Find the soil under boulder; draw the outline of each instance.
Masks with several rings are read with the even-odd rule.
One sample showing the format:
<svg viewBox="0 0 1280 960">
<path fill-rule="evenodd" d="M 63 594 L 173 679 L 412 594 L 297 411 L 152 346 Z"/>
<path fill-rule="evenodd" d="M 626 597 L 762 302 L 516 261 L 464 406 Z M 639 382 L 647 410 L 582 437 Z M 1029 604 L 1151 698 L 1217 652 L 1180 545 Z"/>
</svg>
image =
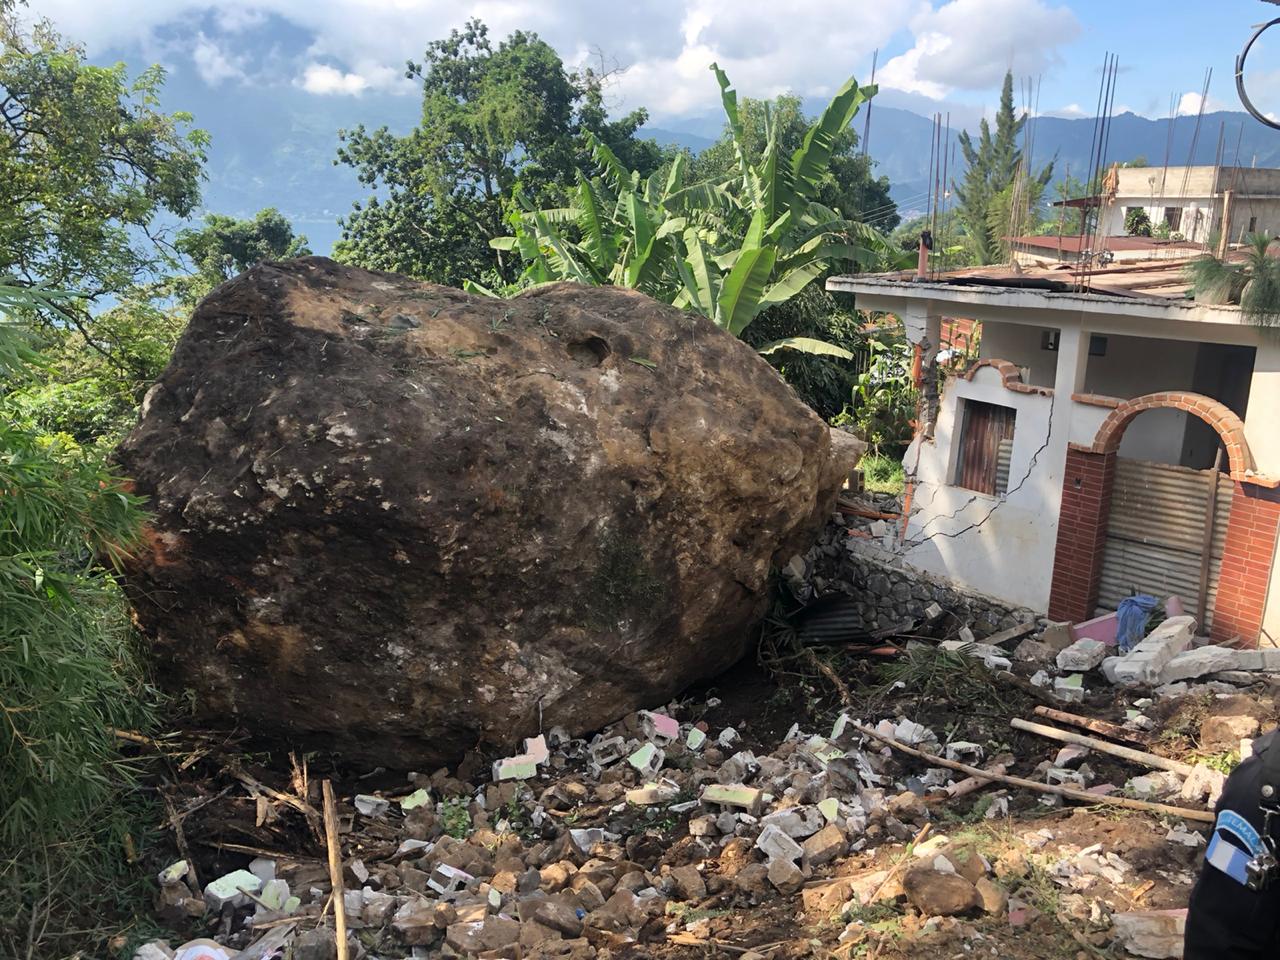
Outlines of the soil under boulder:
<svg viewBox="0 0 1280 960">
<path fill-rule="evenodd" d="M 191 690 L 198 719 L 243 724 L 253 733 L 403 769 L 455 759 L 477 744 L 511 746 L 543 724 L 587 731 L 726 668 L 743 654 L 765 605 L 770 567 L 810 545 L 854 457 L 751 348 L 709 323 L 630 291 L 560 283 L 505 301 L 310 258 L 260 265 L 205 298 L 117 458 L 155 514 L 146 548 L 130 564 L 125 582 L 141 628 L 153 644 L 161 682 L 172 691 Z"/>
</svg>

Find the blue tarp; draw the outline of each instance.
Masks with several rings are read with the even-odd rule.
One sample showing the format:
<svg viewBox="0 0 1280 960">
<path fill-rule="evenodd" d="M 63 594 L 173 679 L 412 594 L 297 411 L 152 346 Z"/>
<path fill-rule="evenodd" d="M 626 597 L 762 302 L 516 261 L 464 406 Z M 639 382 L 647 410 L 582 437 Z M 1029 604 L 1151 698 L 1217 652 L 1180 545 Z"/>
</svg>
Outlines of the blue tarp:
<svg viewBox="0 0 1280 960">
<path fill-rule="evenodd" d="M 1137 594 L 1122 599 L 1118 605 L 1117 618 L 1117 639 L 1120 653 L 1125 654 L 1143 638 L 1152 611 L 1158 602 L 1156 597 L 1144 594 Z"/>
</svg>

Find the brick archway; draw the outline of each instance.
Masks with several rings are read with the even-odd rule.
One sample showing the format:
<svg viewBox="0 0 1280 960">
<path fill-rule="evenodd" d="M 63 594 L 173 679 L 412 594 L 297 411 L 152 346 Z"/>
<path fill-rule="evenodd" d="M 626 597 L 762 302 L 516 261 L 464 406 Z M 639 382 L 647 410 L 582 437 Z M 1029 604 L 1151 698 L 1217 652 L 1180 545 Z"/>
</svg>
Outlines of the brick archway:
<svg viewBox="0 0 1280 960">
<path fill-rule="evenodd" d="M 1245 436 L 1245 425 L 1238 415 L 1220 401 L 1200 394 L 1184 392 L 1157 392 L 1123 401 L 1110 413 L 1099 428 L 1091 450 L 1096 454 L 1112 454 L 1117 452 L 1127 427 L 1138 414 L 1152 409 L 1176 409 L 1201 419 L 1218 433 L 1226 450 L 1231 476 L 1236 479 L 1242 479 L 1252 472 L 1254 464 Z"/>
<path fill-rule="evenodd" d="M 1091 446 L 1072 444 L 1068 446 L 1048 614 L 1056 620 L 1082 621 L 1095 614 L 1117 452 L 1128 424 L 1143 411 L 1165 408 L 1181 410 L 1204 421 L 1217 432 L 1227 452 L 1234 487 L 1211 630 L 1214 642 L 1240 641 L 1247 645 L 1256 645 L 1261 629 L 1280 528 L 1280 489 L 1273 478 L 1256 476 L 1242 420 L 1223 403 L 1197 393 L 1159 392 L 1123 401 L 1104 419 Z"/>
</svg>

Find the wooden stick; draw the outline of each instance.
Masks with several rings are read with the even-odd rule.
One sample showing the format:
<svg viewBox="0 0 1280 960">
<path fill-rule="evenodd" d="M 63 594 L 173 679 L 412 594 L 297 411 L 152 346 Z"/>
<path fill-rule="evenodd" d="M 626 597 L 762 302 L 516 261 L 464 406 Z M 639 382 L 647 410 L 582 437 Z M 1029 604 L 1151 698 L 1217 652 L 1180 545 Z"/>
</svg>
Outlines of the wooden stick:
<svg viewBox="0 0 1280 960">
<path fill-rule="evenodd" d="M 236 767 L 231 767 L 228 771 L 252 792 L 260 792 L 268 797 L 291 807 L 303 814 L 307 819 L 318 838 L 320 831 L 321 814 L 312 806 L 298 797 L 281 792 L 262 783 Z"/>
<path fill-rule="evenodd" d="M 1211 823 L 1216 819 L 1213 813 L 1134 799 L 1093 794 L 1072 788 L 1047 784 L 1006 775 L 999 775 L 955 761 L 932 755 L 908 746 L 859 724 L 849 724 L 855 729 L 870 738 L 908 755 L 927 761 L 929 764 L 959 771 L 968 775 L 1044 793 L 1050 793 L 1091 804 L 1111 805 L 1146 811 L 1163 815 L 1180 817 L 1191 821 Z"/>
<path fill-rule="evenodd" d="M 337 960 L 349 960 L 349 951 L 347 939 L 344 890 L 336 808 L 331 783 L 326 778 L 322 783 L 323 807 L 323 817 L 333 901 L 337 943 Z"/>
<path fill-rule="evenodd" d="M 228 841 L 198 839 L 194 842 L 207 847 L 274 859 L 286 861 L 315 863 L 321 861 L 316 858 L 293 853 L 276 851 L 261 847 Z"/>
<path fill-rule="evenodd" d="M 1045 706 L 1036 706 L 1034 714 L 1071 726 L 1079 727 L 1110 738 L 1147 746 L 1148 738 L 1140 732 L 1126 729 L 1116 724 L 1101 720 L 1081 716 Z"/>
<path fill-rule="evenodd" d="M 945 788 L 948 799 L 954 799 L 964 796 L 990 784 L 992 781 L 982 778 L 970 777 Z M 1004 764 L 996 764 L 988 768 L 989 774 L 1002 775 L 1008 771 Z"/>
<path fill-rule="evenodd" d="M 1186 777 L 1194 770 L 1192 765 L 1146 752 L 1118 745 L 1092 737 L 1061 730 L 1060 729 L 1015 718 L 1010 721 L 1012 728 L 1062 742 L 1083 746 L 1149 767 L 1170 771 Z"/>
</svg>

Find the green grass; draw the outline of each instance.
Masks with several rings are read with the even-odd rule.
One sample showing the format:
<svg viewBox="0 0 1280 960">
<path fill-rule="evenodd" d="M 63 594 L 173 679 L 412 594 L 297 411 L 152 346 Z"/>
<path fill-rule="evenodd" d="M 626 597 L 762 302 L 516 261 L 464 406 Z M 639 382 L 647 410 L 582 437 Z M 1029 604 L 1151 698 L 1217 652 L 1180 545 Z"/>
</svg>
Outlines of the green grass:
<svg viewBox="0 0 1280 960">
<path fill-rule="evenodd" d="M 861 459 L 859 466 L 863 473 L 865 486 L 868 491 L 896 495 L 901 494 L 905 488 L 905 478 L 902 460 L 886 455 L 867 454 Z"/>
</svg>

